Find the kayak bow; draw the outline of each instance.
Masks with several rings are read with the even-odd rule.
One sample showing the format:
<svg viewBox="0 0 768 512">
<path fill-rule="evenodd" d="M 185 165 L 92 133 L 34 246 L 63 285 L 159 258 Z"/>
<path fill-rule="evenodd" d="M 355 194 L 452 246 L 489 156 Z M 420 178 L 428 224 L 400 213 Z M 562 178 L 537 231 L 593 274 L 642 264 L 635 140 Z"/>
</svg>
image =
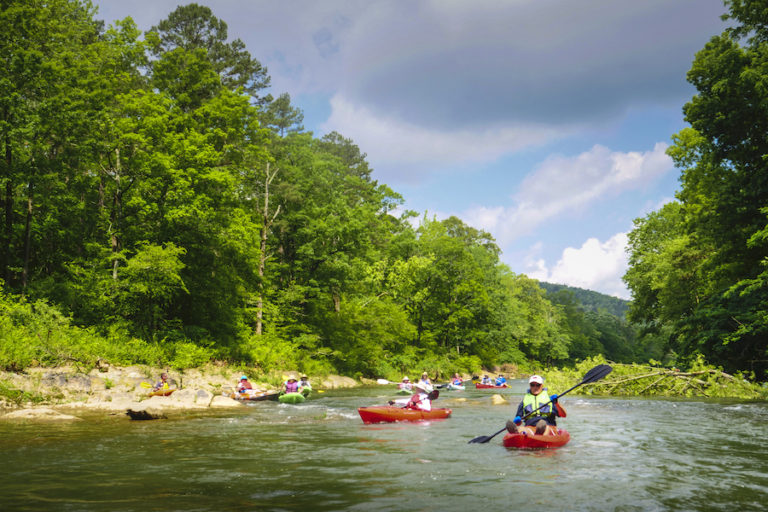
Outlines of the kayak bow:
<svg viewBox="0 0 768 512">
<path fill-rule="evenodd" d="M 560 447 L 568 443 L 570 439 L 570 435 L 567 430 L 560 428 L 549 426 L 547 433 L 540 435 L 535 435 L 535 428 L 531 426 L 519 428 L 523 432 L 514 434 L 508 432 L 503 439 L 503 445 L 508 448 L 528 449 Z"/>
</svg>

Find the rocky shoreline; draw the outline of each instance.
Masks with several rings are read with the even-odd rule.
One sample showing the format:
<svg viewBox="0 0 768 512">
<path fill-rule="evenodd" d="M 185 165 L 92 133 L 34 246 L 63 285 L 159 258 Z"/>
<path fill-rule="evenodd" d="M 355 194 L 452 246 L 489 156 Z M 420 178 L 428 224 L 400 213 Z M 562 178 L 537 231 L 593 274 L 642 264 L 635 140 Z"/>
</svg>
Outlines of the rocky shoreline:
<svg viewBox="0 0 768 512">
<path fill-rule="evenodd" d="M 0 372 L 0 383 L 22 395 L 16 401 L 0 396 L 0 421 L 78 421 L 93 414 L 125 417 L 126 420 L 164 418 L 196 412 L 212 412 L 245 407 L 244 402 L 228 398 L 242 371 L 225 367 L 214 367 L 177 372 L 147 367 L 123 367 L 103 366 L 86 372 L 73 368 L 31 368 L 22 373 Z M 348 377 L 332 376 L 310 380 L 315 390 L 353 387 L 364 384 Z M 171 385 L 178 389 L 169 396 L 149 396 L 149 388 L 164 370 L 169 373 Z M 274 389 L 284 376 L 298 376 L 297 372 L 285 372 L 262 381 L 252 380 L 254 387 L 264 390 Z"/>
</svg>

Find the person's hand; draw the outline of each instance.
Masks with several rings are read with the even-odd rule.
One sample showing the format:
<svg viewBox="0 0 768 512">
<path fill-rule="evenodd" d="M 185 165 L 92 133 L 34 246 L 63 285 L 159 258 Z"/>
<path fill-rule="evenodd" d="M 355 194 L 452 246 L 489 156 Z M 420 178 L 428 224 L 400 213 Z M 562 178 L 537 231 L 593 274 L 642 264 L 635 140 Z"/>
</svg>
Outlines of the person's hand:
<svg viewBox="0 0 768 512">
<path fill-rule="evenodd" d="M 513 423 L 517 424 L 515 425 L 520 425 L 522 422 L 522 418 L 520 416 L 517 416 L 513 419 Z"/>
<path fill-rule="evenodd" d="M 391 406 L 395 404 L 395 402 L 391 400 L 390 401 L 389 399 L 388 404 Z"/>
<path fill-rule="evenodd" d="M 554 394 L 550 396 L 550 400 L 554 403 L 556 404 L 558 399 L 558 395 L 556 394 Z"/>
</svg>

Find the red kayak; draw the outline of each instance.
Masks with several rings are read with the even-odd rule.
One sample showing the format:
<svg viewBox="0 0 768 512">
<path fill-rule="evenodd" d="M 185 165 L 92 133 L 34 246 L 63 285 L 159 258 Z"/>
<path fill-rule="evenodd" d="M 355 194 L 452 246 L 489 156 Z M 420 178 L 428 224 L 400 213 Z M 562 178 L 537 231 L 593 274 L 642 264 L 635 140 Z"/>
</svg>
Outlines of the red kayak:
<svg viewBox="0 0 768 512">
<path fill-rule="evenodd" d="M 448 418 L 452 413 L 451 409 L 445 408 L 432 409 L 431 411 L 424 411 L 394 406 L 374 406 L 370 407 L 362 407 L 358 409 L 360 416 L 364 423 L 368 424 L 373 423 L 408 421 L 416 421 L 442 419 Z"/>
<path fill-rule="evenodd" d="M 512 434 L 508 432 L 503 439 L 503 445 L 508 448 L 528 449 L 560 447 L 568 443 L 570 439 L 570 435 L 567 430 L 561 428 L 549 427 L 548 432 L 542 435 L 535 435 L 535 427 L 522 427 L 523 433 Z"/>
<path fill-rule="evenodd" d="M 499 386 L 494 385 L 490 384 L 486 384 L 476 383 L 476 389 L 493 389 L 508 388 L 507 384 L 503 384 Z"/>
</svg>

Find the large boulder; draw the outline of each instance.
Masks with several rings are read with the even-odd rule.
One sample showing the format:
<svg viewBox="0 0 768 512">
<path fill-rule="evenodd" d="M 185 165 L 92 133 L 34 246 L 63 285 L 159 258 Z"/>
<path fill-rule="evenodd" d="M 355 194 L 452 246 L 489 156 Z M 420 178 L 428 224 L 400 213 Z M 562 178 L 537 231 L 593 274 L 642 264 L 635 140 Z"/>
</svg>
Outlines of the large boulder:
<svg viewBox="0 0 768 512">
<path fill-rule="evenodd" d="M 49 408 L 43 407 L 36 408 L 15 410 L 0 417 L 0 419 L 7 420 L 36 421 L 80 421 L 81 419 L 75 416 L 64 414 Z"/>
</svg>

